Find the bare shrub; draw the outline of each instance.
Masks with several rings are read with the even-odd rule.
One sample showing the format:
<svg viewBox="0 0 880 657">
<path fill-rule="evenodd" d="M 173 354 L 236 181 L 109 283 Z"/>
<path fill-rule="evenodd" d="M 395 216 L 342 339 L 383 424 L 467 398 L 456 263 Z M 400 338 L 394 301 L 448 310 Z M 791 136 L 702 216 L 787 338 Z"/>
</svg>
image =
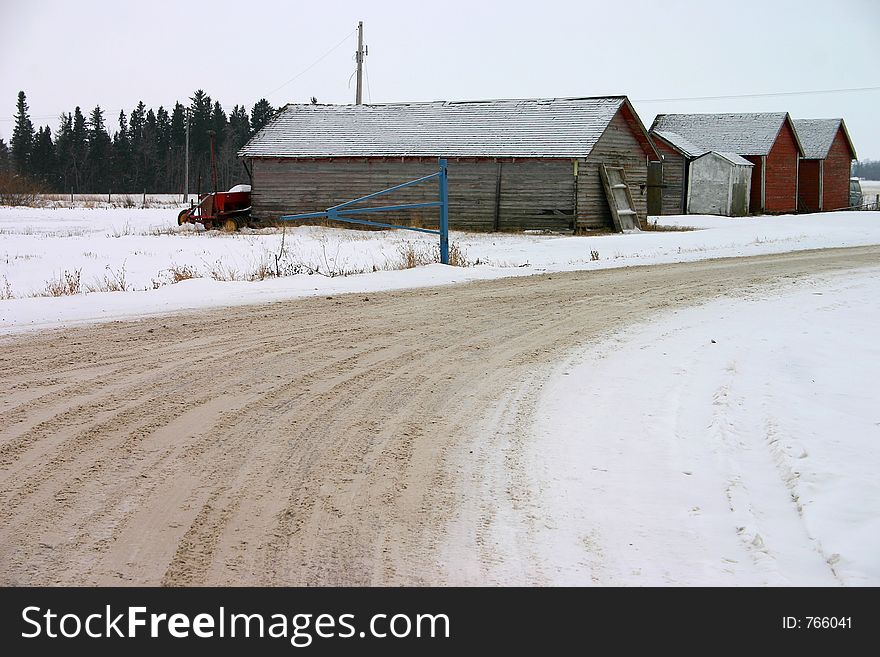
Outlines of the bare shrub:
<svg viewBox="0 0 880 657">
<path fill-rule="evenodd" d="M 10 284 L 6 276 L 4 274 L 3 279 L 3 283 L 0 287 L 0 300 L 4 300 L 13 299 L 14 295 Z"/>
<path fill-rule="evenodd" d="M 209 274 L 212 279 L 218 281 L 234 281 L 245 280 L 245 277 L 236 269 L 224 263 L 220 260 L 216 260 L 209 268 Z"/>
<path fill-rule="evenodd" d="M 57 278 L 47 281 L 43 296 L 50 296 L 55 297 L 79 294 L 82 290 L 81 281 L 81 269 L 77 269 L 72 271 L 65 270 L 59 274 Z"/>
<path fill-rule="evenodd" d="M 11 173 L 0 173 L 0 205 L 18 206 L 41 207 L 44 203 L 41 195 L 44 190 L 42 183 L 24 176 L 15 175 Z"/>
<path fill-rule="evenodd" d="M 456 244 L 451 244 L 449 247 L 449 265 L 457 267 L 468 267 L 473 266 L 473 263 L 467 259 L 467 254 L 461 247 Z M 439 253 L 439 245 L 437 248 L 437 262 L 440 262 Z"/>
<path fill-rule="evenodd" d="M 136 232 L 129 222 L 126 222 L 122 228 L 118 228 L 114 227 L 112 233 L 107 235 L 115 238 L 119 238 L 125 236 L 131 236 L 136 234 Z"/>
<path fill-rule="evenodd" d="M 178 265 L 174 264 L 167 270 L 171 283 L 177 283 L 184 280 L 188 280 L 199 277 L 198 271 L 193 267 L 189 265 Z"/>
<path fill-rule="evenodd" d="M 406 242 L 398 246 L 399 261 L 389 263 L 389 268 L 401 270 L 441 262 L 439 245 L 429 245 L 417 242 Z M 466 252 L 456 244 L 450 244 L 449 249 L 449 266 L 468 267 L 474 264 L 467 259 Z"/>
<path fill-rule="evenodd" d="M 686 232 L 699 230 L 697 228 L 689 226 L 679 226 L 658 224 L 658 220 L 655 218 L 653 222 L 650 221 L 644 222 L 641 228 L 643 231 L 656 232 Z"/>
<path fill-rule="evenodd" d="M 98 279 L 93 283 L 86 286 L 87 292 L 109 292 L 126 291 L 131 289 L 126 280 L 125 262 L 124 262 L 119 270 L 113 270 L 109 264 L 105 268 L 107 272 L 102 279 Z"/>
<path fill-rule="evenodd" d="M 595 250 L 591 250 L 590 255 L 591 262 L 592 261 L 597 261 L 600 259 L 599 252 Z"/>
</svg>

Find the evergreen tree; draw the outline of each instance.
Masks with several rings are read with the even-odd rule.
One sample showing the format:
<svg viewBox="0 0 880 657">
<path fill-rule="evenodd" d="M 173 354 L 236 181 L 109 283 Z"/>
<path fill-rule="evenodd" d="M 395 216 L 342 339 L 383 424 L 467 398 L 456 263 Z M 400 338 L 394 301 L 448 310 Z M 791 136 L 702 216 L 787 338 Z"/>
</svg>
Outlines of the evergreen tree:
<svg viewBox="0 0 880 657">
<path fill-rule="evenodd" d="M 85 191 L 84 185 L 86 181 L 87 171 L 86 159 L 88 152 L 88 131 L 85 118 L 78 105 L 73 112 L 70 151 L 70 161 L 72 172 L 70 183 L 75 193 L 81 193 Z"/>
<path fill-rule="evenodd" d="M 190 122 L 190 135 L 191 181 L 195 183 L 194 191 L 200 193 L 206 188 L 211 186 L 210 175 L 210 148 L 208 131 L 213 129 L 213 113 L 212 100 L 203 90 L 198 89 L 191 99 Z"/>
<path fill-rule="evenodd" d="M 161 105 L 156 113 L 156 164 L 155 183 L 156 189 L 167 190 L 173 189 L 173 179 L 170 174 L 172 164 L 171 153 L 171 120 L 167 111 Z"/>
<path fill-rule="evenodd" d="M 111 180 L 112 187 L 124 193 L 133 191 L 130 181 L 131 153 L 131 146 L 128 131 L 128 124 L 126 114 L 121 109 L 118 119 L 118 130 L 114 133 L 112 153 L 113 169 Z"/>
<path fill-rule="evenodd" d="M 183 189 L 186 129 L 186 108 L 177 101 L 171 113 L 170 135 L 171 139 L 171 151 L 169 158 L 168 174 L 170 183 L 169 191 L 179 192 Z"/>
<path fill-rule="evenodd" d="M 155 183 L 157 176 L 158 128 L 156 116 L 152 109 L 149 109 L 146 115 L 140 152 L 142 177 L 142 185 L 144 189 L 155 189 Z"/>
<path fill-rule="evenodd" d="M 31 154 L 31 175 L 48 189 L 57 189 L 57 167 L 55 149 L 52 139 L 51 129 L 47 126 L 38 130 L 34 142 Z"/>
<path fill-rule="evenodd" d="M 99 192 L 110 191 L 112 186 L 111 173 L 112 142 L 104 124 L 103 110 L 97 105 L 90 115 L 88 129 L 87 179 L 86 189 L 91 192 Z"/>
<path fill-rule="evenodd" d="M 250 137 L 250 124 L 248 115 L 244 106 L 235 105 L 229 116 L 229 121 L 231 137 L 233 145 L 233 149 L 236 153 L 246 144 Z"/>
<path fill-rule="evenodd" d="M 264 127 L 274 116 L 276 111 L 264 97 L 253 106 L 251 114 L 251 133 L 254 134 Z"/>
<path fill-rule="evenodd" d="M 59 119 L 59 126 L 57 131 L 55 141 L 55 147 L 57 162 L 57 169 L 61 191 L 65 193 L 71 191 L 74 177 L 73 150 L 73 118 L 71 114 L 67 113 L 62 113 Z"/>
<path fill-rule="evenodd" d="M 130 143 L 131 154 L 129 183 L 133 187 L 133 191 L 140 191 L 144 186 L 143 173 L 144 151 L 144 131 L 146 119 L 146 109 L 143 102 L 139 101 L 138 105 L 131 113 L 129 119 L 129 128 L 128 132 Z"/>
<path fill-rule="evenodd" d="M 24 91 L 19 91 L 17 101 L 17 108 L 15 118 L 15 124 L 10 144 L 11 148 L 12 159 L 17 172 L 21 175 L 30 175 L 30 161 L 35 135 L 34 128 L 28 113 L 28 107 Z"/>
</svg>

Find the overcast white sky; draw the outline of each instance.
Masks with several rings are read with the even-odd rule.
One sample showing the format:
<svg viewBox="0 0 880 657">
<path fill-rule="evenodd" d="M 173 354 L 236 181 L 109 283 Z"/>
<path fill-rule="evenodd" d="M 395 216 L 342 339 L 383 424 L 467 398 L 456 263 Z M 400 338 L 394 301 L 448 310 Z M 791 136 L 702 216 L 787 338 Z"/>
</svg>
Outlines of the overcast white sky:
<svg viewBox="0 0 880 657">
<path fill-rule="evenodd" d="M 584 96 L 625 93 L 629 95 L 647 126 L 659 112 L 790 111 L 795 118 L 844 116 L 860 158 L 880 159 L 880 90 L 858 92 L 699 101 L 644 102 L 653 99 L 787 92 L 880 86 L 880 0 L 738 0 L 725 2 L 614 0 L 471 1 L 293 1 L 159 0 L 131 3 L 120 0 L 0 0 L 0 138 L 10 139 L 17 91 L 26 91 L 34 124 L 57 126 L 57 116 L 79 104 L 85 113 L 99 103 L 113 127 L 120 109 L 128 112 L 141 99 L 150 108 L 185 100 L 201 87 L 228 110 L 237 103 L 250 107 L 264 95 L 274 104 L 305 102 L 314 94 L 321 102 L 352 102 L 356 21 L 365 21 L 368 85 L 365 99 L 374 102 L 417 100 Z M 303 75 L 283 86 L 347 36 L 346 41 Z"/>
</svg>

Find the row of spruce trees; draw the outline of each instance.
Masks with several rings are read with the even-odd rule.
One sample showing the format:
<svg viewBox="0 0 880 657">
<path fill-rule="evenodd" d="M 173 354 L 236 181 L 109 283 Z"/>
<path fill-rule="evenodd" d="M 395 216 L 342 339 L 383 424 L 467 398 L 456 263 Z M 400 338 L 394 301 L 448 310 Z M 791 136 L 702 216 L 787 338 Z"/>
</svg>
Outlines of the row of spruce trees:
<svg viewBox="0 0 880 657">
<path fill-rule="evenodd" d="M 46 192 L 67 193 L 183 193 L 187 110 L 189 115 L 190 193 L 212 191 L 209 131 L 213 131 L 218 188 L 224 190 L 235 184 L 249 181 L 235 153 L 271 119 L 276 111 L 266 99 L 259 100 L 248 113 L 244 106 L 235 105 L 229 114 L 202 90 L 197 90 L 189 100 L 189 106 L 176 102 L 170 111 L 161 106 L 155 111 L 140 102 L 127 116 L 123 110 L 110 128 L 102 109 L 97 105 L 86 117 L 78 106 L 72 113 L 62 113 L 54 133 L 49 125 L 35 129 L 30 117 L 25 92 L 19 92 L 12 136 L 9 145 L 0 138 L 0 178 L 17 177 L 35 182 Z"/>
</svg>

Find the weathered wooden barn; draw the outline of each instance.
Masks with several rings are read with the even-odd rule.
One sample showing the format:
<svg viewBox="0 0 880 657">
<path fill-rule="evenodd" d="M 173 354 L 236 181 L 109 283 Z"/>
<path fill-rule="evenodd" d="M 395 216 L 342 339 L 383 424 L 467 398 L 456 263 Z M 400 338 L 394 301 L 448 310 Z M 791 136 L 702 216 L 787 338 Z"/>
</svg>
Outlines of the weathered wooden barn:
<svg viewBox="0 0 880 657">
<path fill-rule="evenodd" d="M 738 154 L 753 164 L 749 207 L 751 213 L 774 213 L 793 212 L 797 210 L 798 161 L 803 155 L 803 150 L 789 113 L 739 113 L 734 114 L 662 114 L 657 116 L 651 128 L 651 136 L 657 138 L 661 152 L 669 156 L 664 163 L 664 191 L 671 195 L 671 199 L 663 203 L 664 213 L 677 207 L 686 207 L 687 176 L 686 161 L 710 151 Z M 666 161 L 670 162 L 668 179 Z"/>
<path fill-rule="evenodd" d="M 647 161 L 660 159 L 643 125 L 626 96 L 611 97 L 376 104 L 366 105 L 288 105 L 239 152 L 252 178 L 252 216 L 258 220 L 271 220 L 285 214 L 317 211 L 435 171 L 438 157 L 448 158 L 450 222 L 451 227 L 491 230 L 523 229 L 584 230 L 611 228 L 612 219 L 598 170 L 601 164 L 623 166 L 640 218 L 646 217 Z M 418 202 L 435 197 L 436 188 L 418 185 L 378 199 L 377 204 Z M 383 215 L 382 221 L 436 224 L 436 210 Z"/>
<path fill-rule="evenodd" d="M 804 149 L 804 155 L 799 164 L 799 199 L 803 210 L 811 212 L 842 209 L 849 207 L 849 182 L 853 160 L 858 158 L 843 119 L 837 119 L 795 119 L 794 124 Z"/>
</svg>

